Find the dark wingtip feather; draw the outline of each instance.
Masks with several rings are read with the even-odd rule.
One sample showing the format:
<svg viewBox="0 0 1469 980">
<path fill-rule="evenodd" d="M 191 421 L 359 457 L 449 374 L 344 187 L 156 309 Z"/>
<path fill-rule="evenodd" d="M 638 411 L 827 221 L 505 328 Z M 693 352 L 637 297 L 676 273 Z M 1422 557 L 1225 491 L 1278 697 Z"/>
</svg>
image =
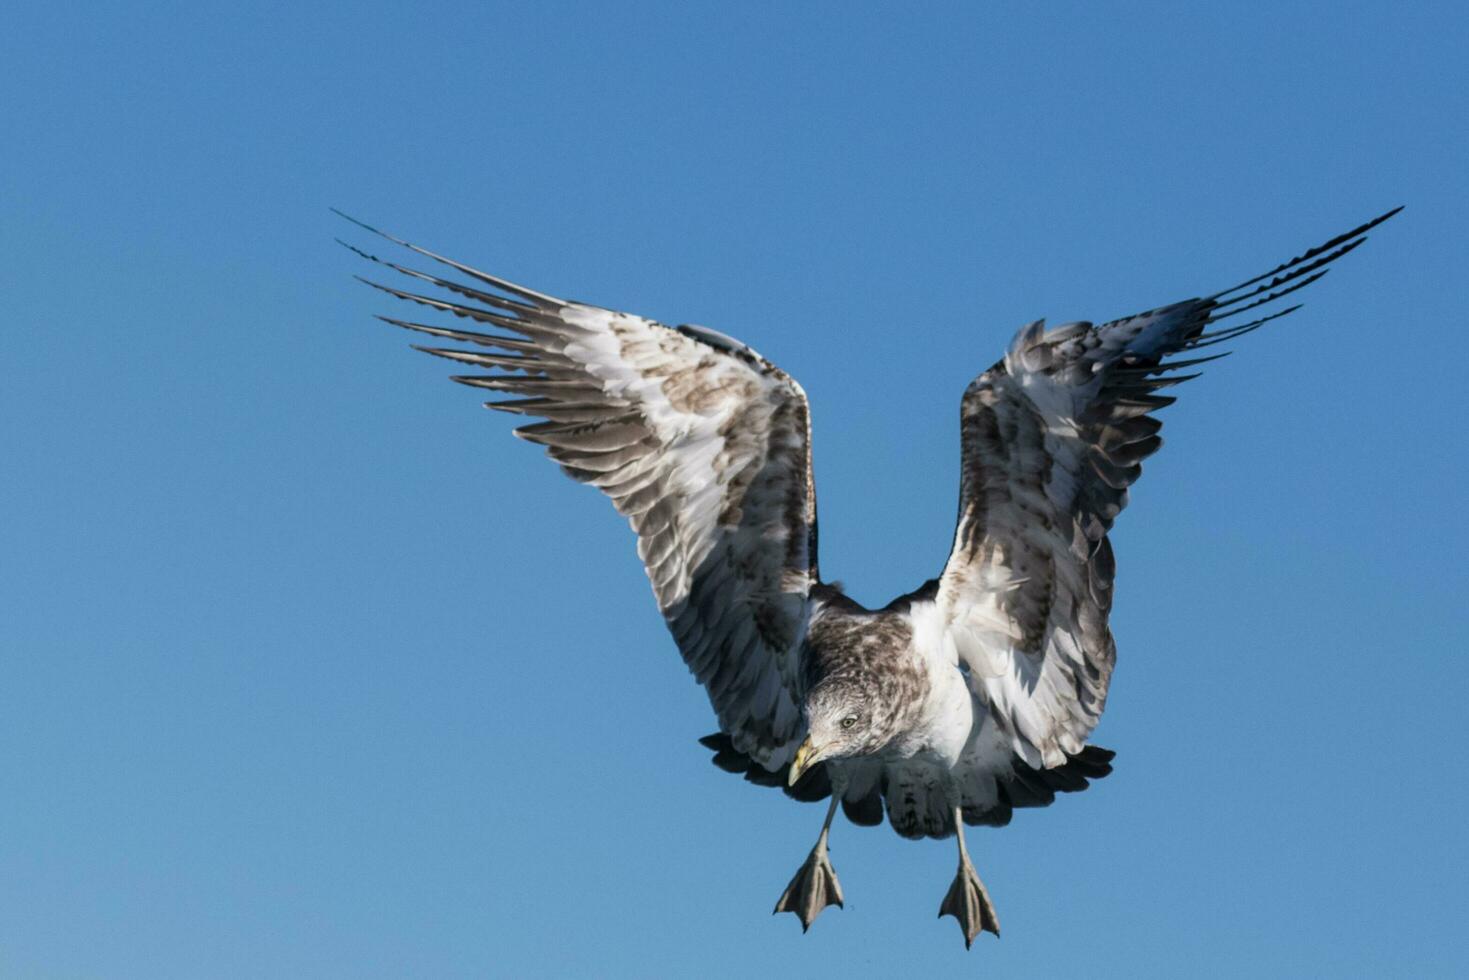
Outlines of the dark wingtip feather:
<svg viewBox="0 0 1469 980">
<path fill-rule="evenodd" d="M 561 306 L 564 302 L 554 297 L 528 288 L 501 278 L 487 274 L 437 253 L 413 244 L 352 217 L 333 207 L 328 210 L 369 232 L 410 250 L 439 262 L 498 288 L 538 303 L 553 306 Z"/>
<path fill-rule="evenodd" d="M 351 217 L 335 206 L 328 206 L 328 211 L 356 224 L 361 224 L 361 222 Z"/>
<path fill-rule="evenodd" d="M 1292 269 L 1289 278 L 1294 278 L 1311 269 L 1320 267 L 1346 254 L 1366 240 L 1360 237 L 1402 211 L 1404 206 L 1398 206 L 1297 256 L 1266 272 L 1210 296 L 1208 300 L 1217 300 Z M 1303 268 L 1302 264 L 1349 242 L 1347 246 Z"/>
<path fill-rule="evenodd" d="M 412 247 L 409 243 L 349 215 L 337 208 L 329 206 L 329 211 L 357 226 L 373 234 L 377 235 L 395 243 L 407 247 Z"/>
<path fill-rule="evenodd" d="M 471 387 L 481 388 L 496 391 L 512 390 L 517 383 L 526 382 L 532 379 L 507 375 L 452 375 L 449 380 Z"/>
<path fill-rule="evenodd" d="M 483 403 L 482 408 L 520 415 L 535 415 L 540 414 L 539 409 L 553 403 L 553 399 L 541 397 L 535 397 L 505 401 L 488 401 Z M 705 741 L 701 739 L 701 744 Z"/>
<path fill-rule="evenodd" d="M 1196 358 L 1160 362 L 1157 366 L 1151 369 L 1148 373 L 1155 374 L 1200 365 L 1230 356 L 1233 352 L 1227 351 L 1212 355 Z"/>
<path fill-rule="evenodd" d="M 519 317 L 507 316 L 470 306 L 398 289 L 354 274 L 354 279 L 373 288 L 405 301 L 427 306 L 433 309 L 451 313 L 457 317 L 470 319 L 479 322 L 490 323 L 528 335 L 533 328 L 527 321 Z"/>
<path fill-rule="evenodd" d="M 723 771 L 744 776 L 745 780 L 755 785 L 782 789 L 786 795 L 801 802 L 813 802 L 828 797 L 831 792 L 830 776 L 824 763 L 819 763 L 801 777 L 794 786 L 786 786 L 790 766 L 783 766 L 774 772 L 769 771 L 746 754 L 735 749 L 731 737 L 724 733 L 714 733 L 698 739 L 701 745 L 715 752 L 712 762 Z"/>
<path fill-rule="evenodd" d="M 1248 332 L 1272 320 L 1286 316 L 1302 308 L 1304 304 L 1297 304 L 1247 323 L 1197 335 L 1193 340 L 1204 341 L 1230 339 Z"/>
<path fill-rule="evenodd" d="M 432 284 L 469 299 L 523 316 L 534 315 L 535 307 L 512 299 L 398 264 L 361 249 L 339 238 L 333 238 L 336 242 L 360 257 L 377 265 L 391 269 L 405 276 Z M 410 247 L 415 251 L 423 254 L 423 250 Z"/>
<path fill-rule="evenodd" d="M 1248 323 L 1221 330 L 1199 335 L 1183 346 L 1183 350 L 1196 350 L 1224 343 L 1260 329 L 1269 322 L 1292 313 L 1302 308 L 1304 304 L 1297 304 L 1290 307 Z"/>
<path fill-rule="evenodd" d="M 1313 274 L 1292 284 L 1286 288 L 1277 290 L 1259 298 L 1253 298 L 1259 293 L 1247 293 L 1233 300 L 1217 305 L 1204 323 L 1214 323 L 1270 303 L 1316 282 L 1330 272 L 1330 268 L 1323 268 Z M 1238 302 L 1245 305 L 1235 306 Z"/>
<path fill-rule="evenodd" d="M 498 357 L 491 355 L 482 355 L 471 352 L 445 348 L 435 348 L 417 344 L 409 344 L 411 349 L 433 356 L 450 360 L 455 362 L 500 367 L 506 366 L 506 362 L 514 360 L 526 360 L 522 358 Z"/>
<path fill-rule="evenodd" d="M 375 262 L 382 262 L 376 256 L 372 255 L 340 238 L 334 236 L 333 241 L 339 245 L 347 249 L 362 258 Z"/>
</svg>

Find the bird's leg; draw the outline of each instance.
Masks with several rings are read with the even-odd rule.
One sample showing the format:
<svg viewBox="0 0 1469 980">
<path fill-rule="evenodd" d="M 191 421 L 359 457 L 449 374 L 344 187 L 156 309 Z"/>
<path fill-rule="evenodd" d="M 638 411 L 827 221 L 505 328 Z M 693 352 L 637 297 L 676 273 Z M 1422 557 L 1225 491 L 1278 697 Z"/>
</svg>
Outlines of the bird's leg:
<svg viewBox="0 0 1469 980">
<path fill-rule="evenodd" d="M 773 913 L 793 912 L 801 919 L 804 933 L 823 909 L 832 904 L 843 908 L 843 894 L 835 872 L 829 860 L 827 843 L 830 827 L 841 796 L 834 788 L 829 808 L 819 838 L 805 862 L 795 875 L 776 905 Z"/>
<path fill-rule="evenodd" d="M 967 949 L 981 931 L 989 931 L 999 936 L 999 926 L 997 917 L 986 890 L 969 859 L 964 837 L 964 827 L 961 808 L 955 807 L 954 815 L 959 852 L 959 866 L 957 874 L 940 908 L 939 917 L 950 915 L 955 917 L 964 933 Z"/>
</svg>

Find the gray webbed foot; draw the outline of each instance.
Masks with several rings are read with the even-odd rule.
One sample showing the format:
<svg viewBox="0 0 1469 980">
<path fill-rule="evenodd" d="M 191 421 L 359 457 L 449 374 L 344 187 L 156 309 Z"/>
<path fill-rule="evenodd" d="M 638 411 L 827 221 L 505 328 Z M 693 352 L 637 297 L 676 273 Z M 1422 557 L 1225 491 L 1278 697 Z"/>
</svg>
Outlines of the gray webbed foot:
<svg viewBox="0 0 1469 980">
<path fill-rule="evenodd" d="M 829 859 L 824 831 L 822 836 L 777 903 L 773 913 L 792 912 L 800 918 L 805 932 L 823 909 L 829 905 L 843 906 L 843 895 L 838 879 Z"/>
<path fill-rule="evenodd" d="M 996 913 L 985 888 L 970 862 L 965 858 L 960 863 L 959 870 L 940 908 L 939 916 L 952 915 L 958 921 L 965 936 L 966 948 L 970 948 L 975 938 L 984 930 L 999 936 L 999 925 Z"/>
</svg>

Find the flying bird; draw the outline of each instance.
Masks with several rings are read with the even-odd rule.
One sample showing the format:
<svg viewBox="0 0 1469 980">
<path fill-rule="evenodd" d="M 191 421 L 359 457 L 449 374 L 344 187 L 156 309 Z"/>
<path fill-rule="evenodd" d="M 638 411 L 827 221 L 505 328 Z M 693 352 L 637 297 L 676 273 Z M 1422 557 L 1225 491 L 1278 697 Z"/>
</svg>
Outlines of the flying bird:
<svg viewBox="0 0 1469 980">
<path fill-rule="evenodd" d="M 795 913 L 806 930 L 826 906 L 844 904 L 827 841 L 838 806 L 857 825 L 888 823 L 904 838 L 958 838 L 958 870 L 938 913 L 957 918 L 968 947 L 982 930 L 999 935 L 998 917 L 965 847 L 965 825 L 1005 825 L 1016 807 L 1044 806 L 1110 773 L 1113 752 L 1087 743 L 1103 711 L 1117 652 L 1108 625 L 1115 569 L 1107 535 L 1146 459 L 1161 445 L 1155 412 L 1176 400 L 1159 392 L 1198 375 L 1187 370 L 1225 355 L 1213 349 L 1300 308 L 1276 303 L 1319 279 L 1397 208 L 1228 289 L 1100 324 L 1032 322 L 1020 329 L 999 361 L 975 378 L 962 395 L 959 516 L 949 557 L 938 577 L 876 609 L 864 608 L 819 574 L 809 404 L 799 383 L 749 346 L 704 326 L 674 326 L 528 289 L 347 218 L 364 230 L 451 271 L 439 275 L 347 247 L 408 280 L 404 288 L 362 279 L 392 297 L 506 332 L 486 332 L 384 316 L 391 325 L 476 348 L 415 347 L 484 372 L 452 379 L 502 396 L 486 407 L 534 419 L 514 433 L 543 447 L 566 475 L 602 490 L 630 523 L 659 608 L 687 666 L 708 694 L 720 731 L 701 740 L 721 768 L 805 801 L 830 800 L 816 843 L 774 908 Z"/>
</svg>

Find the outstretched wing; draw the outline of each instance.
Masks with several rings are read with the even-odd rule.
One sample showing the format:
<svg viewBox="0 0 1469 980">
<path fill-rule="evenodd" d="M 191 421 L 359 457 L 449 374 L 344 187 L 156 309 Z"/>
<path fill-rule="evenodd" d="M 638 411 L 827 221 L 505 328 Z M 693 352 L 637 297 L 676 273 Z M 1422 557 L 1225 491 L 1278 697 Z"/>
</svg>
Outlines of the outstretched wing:
<svg viewBox="0 0 1469 980">
<path fill-rule="evenodd" d="M 1242 324 L 1205 331 L 1212 325 L 1263 307 L 1321 278 L 1328 264 L 1360 245 L 1367 231 L 1393 215 L 1392 211 L 1232 289 L 1100 325 L 1073 323 L 1046 330 L 1042 320 L 1021 328 L 1002 361 L 978 377 L 966 391 L 961 406 L 962 460 L 960 514 L 953 548 L 940 581 L 938 602 L 971 688 L 1006 744 L 1031 768 L 1056 768 L 1081 751 L 1103 709 L 1116 652 L 1108 624 L 1115 563 L 1106 535 L 1127 501 L 1127 489 L 1141 474 L 1140 462 L 1158 449 L 1160 423 L 1150 414 L 1176 400 L 1157 391 L 1196 376 L 1175 373 L 1223 354 L 1193 358 L 1192 353 L 1241 336 L 1297 308 L 1279 309 Z M 991 761 L 997 770 L 1010 763 L 1002 757 Z"/>
<path fill-rule="evenodd" d="M 361 256 L 458 297 L 452 301 L 368 282 L 391 296 L 514 332 L 510 337 L 382 317 L 397 326 L 488 350 L 418 348 L 429 353 L 496 372 L 455 377 L 460 383 L 520 397 L 486 403 L 489 408 L 542 419 L 514 430 L 523 439 L 542 445 L 568 476 L 604 491 L 632 527 L 657 601 L 688 666 L 707 691 L 721 726 L 737 749 L 773 770 L 787 762 L 803 732 L 798 651 L 804 632 L 809 588 L 816 579 L 816 523 L 807 402 L 800 385 L 750 348 L 698 326 L 671 328 L 647 319 L 549 296 L 481 272 L 364 226 L 360 226 L 473 279 L 474 286 L 411 269 L 355 249 Z"/>
</svg>

